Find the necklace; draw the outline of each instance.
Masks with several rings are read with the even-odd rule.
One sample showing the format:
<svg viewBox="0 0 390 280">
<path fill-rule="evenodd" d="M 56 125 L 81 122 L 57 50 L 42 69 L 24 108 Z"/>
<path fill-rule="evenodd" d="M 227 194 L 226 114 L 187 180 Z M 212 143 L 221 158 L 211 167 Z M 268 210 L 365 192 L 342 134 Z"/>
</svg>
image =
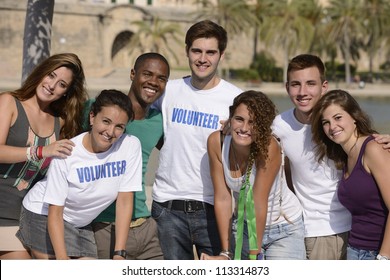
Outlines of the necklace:
<svg viewBox="0 0 390 280">
<path fill-rule="evenodd" d="M 231 147 L 233 158 L 234 163 L 236 170 L 234 172 L 235 177 L 238 178 L 242 177 L 242 183 L 246 182 L 245 181 L 245 177 L 244 175 L 246 174 L 248 166 L 248 162 L 246 162 L 244 170 L 246 171 L 244 172 L 242 172 L 240 164 L 238 164 L 238 162 L 235 150 L 231 141 Z"/>
</svg>

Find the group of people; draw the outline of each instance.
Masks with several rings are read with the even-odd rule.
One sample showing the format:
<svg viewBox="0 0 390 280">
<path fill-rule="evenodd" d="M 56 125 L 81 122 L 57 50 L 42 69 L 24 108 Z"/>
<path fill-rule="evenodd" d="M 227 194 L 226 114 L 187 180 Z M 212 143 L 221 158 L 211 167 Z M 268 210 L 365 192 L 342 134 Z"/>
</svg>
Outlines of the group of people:
<svg viewBox="0 0 390 280">
<path fill-rule="evenodd" d="M 103 90 L 95 99 L 88 99 L 82 65 L 78 57 L 71 53 L 53 55 L 38 65 L 18 90 L 0 94 L 0 109 L 3 113 L 0 124 L 0 259 L 78 259 L 83 258 L 156 260 L 195 259 L 194 250 L 200 259 L 252 259 L 256 260 L 319 259 L 388 259 L 390 255 L 390 226 L 389 220 L 390 196 L 386 170 L 390 160 L 390 136 L 378 134 L 372 127 L 369 118 L 349 93 L 342 90 L 328 90 L 324 64 L 316 55 L 306 54 L 296 56 L 289 63 L 286 89 L 294 107 L 280 114 L 265 93 L 252 90 L 244 91 L 218 76 L 218 65 L 224 58 L 228 40 L 225 29 L 212 21 L 206 20 L 193 24 L 186 33 L 185 45 L 191 76 L 169 81 L 170 69 L 168 61 L 159 53 L 146 53 L 139 56 L 130 72 L 131 85 L 127 95 L 114 89 Z M 145 175 L 150 154 L 155 147 L 161 150 L 153 187 L 151 211 L 146 204 Z"/>
</svg>

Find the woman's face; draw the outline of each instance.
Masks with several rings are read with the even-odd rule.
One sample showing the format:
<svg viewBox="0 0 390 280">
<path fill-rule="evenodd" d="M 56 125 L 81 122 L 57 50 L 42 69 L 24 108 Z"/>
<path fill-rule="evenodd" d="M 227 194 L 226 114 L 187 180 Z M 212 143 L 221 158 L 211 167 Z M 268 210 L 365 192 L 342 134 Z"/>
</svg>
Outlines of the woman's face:
<svg viewBox="0 0 390 280">
<path fill-rule="evenodd" d="M 340 106 L 336 104 L 332 104 L 326 108 L 323 112 L 322 117 L 322 125 L 324 132 L 328 138 L 338 144 L 345 144 L 350 140 L 354 141 L 356 138 L 355 133 L 356 127 L 355 120 Z"/>
<path fill-rule="evenodd" d="M 72 82 L 73 78 L 73 72 L 68 68 L 64 67 L 60 67 L 53 71 L 43 78 L 41 82 L 36 89 L 36 93 L 39 99 L 44 102 L 52 102 L 57 100 L 64 96 L 69 88 Z"/>
<path fill-rule="evenodd" d="M 252 135 L 253 125 L 253 121 L 249 114 L 249 111 L 246 104 L 241 103 L 236 109 L 231 119 L 231 132 L 232 138 L 236 145 L 246 146 L 250 146 L 253 142 Z"/>
<path fill-rule="evenodd" d="M 92 127 L 90 134 L 92 151 L 91 152 L 97 153 L 107 151 L 121 136 L 124 133 L 126 125 L 129 119 L 125 111 L 116 105 L 112 105 L 103 107 L 95 116 L 91 111 L 90 116 L 90 123 Z"/>
</svg>

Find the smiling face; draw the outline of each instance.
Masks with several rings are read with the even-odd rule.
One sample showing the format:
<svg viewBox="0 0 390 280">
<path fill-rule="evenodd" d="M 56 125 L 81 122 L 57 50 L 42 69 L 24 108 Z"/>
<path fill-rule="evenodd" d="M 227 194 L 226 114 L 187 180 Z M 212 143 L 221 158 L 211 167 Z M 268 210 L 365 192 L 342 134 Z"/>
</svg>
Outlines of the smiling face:
<svg viewBox="0 0 390 280">
<path fill-rule="evenodd" d="M 60 67 L 55 70 L 44 77 L 37 87 L 36 92 L 38 99 L 43 102 L 52 102 L 57 100 L 61 98 L 66 93 L 72 82 L 73 78 L 73 72 L 68 68 L 64 67 Z"/>
<path fill-rule="evenodd" d="M 321 80 L 320 73 L 317 67 L 310 67 L 301 70 L 297 70 L 289 72 L 288 81 L 286 84 L 286 88 L 288 93 L 291 100 L 295 106 L 295 110 L 294 112 L 297 119 L 302 123 L 310 123 L 310 115 L 313 108 L 323 94 L 327 91 L 328 85 L 327 81 L 322 82 Z"/>
<path fill-rule="evenodd" d="M 189 65 L 191 70 L 192 76 L 192 82 L 194 87 L 204 89 L 208 89 L 214 87 L 217 77 L 217 70 L 219 62 L 223 59 L 224 55 L 223 53 L 221 54 L 218 47 L 218 42 L 216 38 L 201 38 L 194 40 L 192 44 L 187 51 L 187 56 L 189 60 Z M 202 86 L 206 83 L 206 87 Z"/>
<path fill-rule="evenodd" d="M 253 141 L 252 136 L 253 124 L 253 120 L 250 116 L 248 108 L 246 104 L 240 103 L 242 104 L 238 105 L 231 119 L 231 124 L 230 122 L 231 130 L 231 135 L 236 147 L 239 146 L 246 146 L 250 147 Z"/>
<path fill-rule="evenodd" d="M 111 106 L 104 106 L 95 116 L 91 111 L 90 116 L 90 123 L 92 127 L 87 142 L 84 144 L 88 151 L 95 153 L 98 153 L 106 151 L 121 137 L 125 130 L 126 125 L 129 119 L 127 113 L 118 106 L 116 104 Z"/>
<path fill-rule="evenodd" d="M 328 138 L 334 142 L 343 146 L 349 143 L 355 143 L 357 137 L 355 133 L 356 127 L 355 121 L 340 105 L 330 104 L 323 112 L 321 121 L 324 132 Z"/>
<path fill-rule="evenodd" d="M 130 76 L 132 83 L 131 91 L 137 102 L 143 107 L 145 107 L 151 104 L 159 98 L 163 93 L 165 89 L 168 79 L 169 73 L 169 69 L 168 65 L 161 60 L 157 59 L 150 58 L 145 60 L 136 70 L 132 68 Z"/>
</svg>

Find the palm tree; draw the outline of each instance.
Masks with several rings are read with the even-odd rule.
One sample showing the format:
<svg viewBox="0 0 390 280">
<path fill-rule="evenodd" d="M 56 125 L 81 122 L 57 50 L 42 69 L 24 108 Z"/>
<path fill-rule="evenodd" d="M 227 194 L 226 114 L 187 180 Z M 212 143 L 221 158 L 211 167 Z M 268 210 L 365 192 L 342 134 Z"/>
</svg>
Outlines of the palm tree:
<svg viewBox="0 0 390 280">
<path fill-rule="evenodd" d="M 351 83 L 351 76 L 350 63 L 352 56 L 353 44 L 361 44 L 364 28 L 363 21 L 361 20 L 364 13 L 364 9 L 360 0 L 346 0 L 342 1 L 336 0 L 330 0 L 330 5 L 327 9 L 328 22 L 326 24 L 329 29 L 329 40 L 336 43 L 340 49 L 345 61 L 345 81 L 348 87 Z M 355 51 L 358 51 L 359 46 L 356 47 Z"/>
<path fill-rule="evenodd" d="M 166 51 L 173 56 L 177 63 L 180 62 L 175 52 L 171 47 L 172 43 L 171 44 L 170 40 L 174 40 L 179 45 L 182 41 L 177 35 L 182 35 L 182 31 L 179 24 L 173 23 L 169 23 L 157 17 L 152 17 L 150 21 L 146 20 L 131 22 L 138 27 L 138 31 L 132 36 L 128 46 L 130 55 L 135 49 L 139 49 L 142 52 L 148 51 L 162 53 Z"/>
<path fill-rule="evenodd" d="M 363 0 L 365 8 L 364 11 L 364 23 L 366 39 L 365 45 L 365 49 L 368 55 L 369 59 L 369 71 L 372 78 L 373 70 L 373 62 L 374 58 L 377 53 L 383 46 L 385 41 L 389 38 L 388 34 L 390 34 L 390 27 L 389 29 L 390 22 L 389 18 L 390 12 L 390 4 L 388 0 Z"/>
<path fill-rule="evenodd" d="M 26 14 L 24 33 L 23 55 L 22 78 L 22 83 L 36 66 L 43 60 L 50 56 L 51 37 L 52 23 L 54 7 L 54 0 L 28 0 Z"/>
<path fill-rule="evenodd" d="M 262 26 L 260 32 L 266 46 L 281 50 L 284 54 L 283 74 L 284 82 L 286 82 L 287 76 L 287 67 L 289 58 L 299 50 L 306 52 L 309 48 L 313 39 L 314 33 L 314 28 L 310 21 L 302 10 L 302 2 L 307 2 L 304 0 L 278 0 L 272 10 L 271 16 L 267 17 Z"/>
<path fill-rule="evenodd" d="M 203 19 L 211 19 L 216 22 L 220 25 L 223 26 L 229 35 L 232 36 L 248 32 L 258 21 L 256 16 L 248 4 L 246 0 L 219 0 L 215 1 L 209 0 L 195 0 L 195 3 L 199 5 L 202 8 L 194 13 L 196 20 Z"/>
</svg>

